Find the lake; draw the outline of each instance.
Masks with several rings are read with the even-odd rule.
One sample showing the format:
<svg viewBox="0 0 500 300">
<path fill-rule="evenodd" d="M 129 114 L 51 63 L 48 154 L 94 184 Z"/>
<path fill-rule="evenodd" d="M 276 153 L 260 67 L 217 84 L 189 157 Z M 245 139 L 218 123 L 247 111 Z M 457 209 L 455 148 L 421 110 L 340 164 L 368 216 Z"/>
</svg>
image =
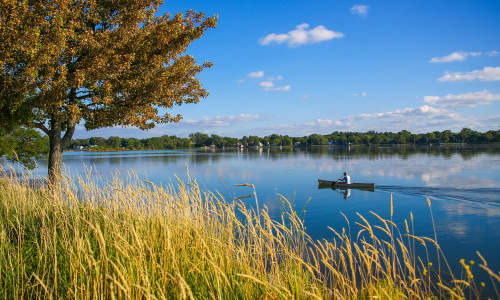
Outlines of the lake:
<svg viewBox="0 0 500 300">
<path fill-rule="evenodd" d="M 432 211 L 435 221 L 438 241 L 452 264 L 456 265 L 460 258 L 476 259 L 475 250 L 480 251 L 487 259 L 492 270 L 500 270 L 500 175 L 500 148 L 460 147 L 443 148 L 434 146 L 421 148 L 404 147 L 392 148 L 313 148 L 309 150 L 289 150 L 267 149 L 243 151 L 191 150 L 110 152 L 66 152 L 63 159 L 66 171 L 73 176 L 83 175 L 90 166 L 106 179 L 117 172 L 124 177 L 133 170 L 140 177 L 163 185 L 175 181 L 175 174 L 185 181 L 188 169 L 191 177 L 196 179 L 203 190 L 218 191 L 228 200 L 251 194 L 252 190 L 247 187 L 236 187 L 235 184 L 250 183 L 255 185 L 260 206 L 266 206 L 273 217 L 280 217 L 282 203 L 278 193 L 292 201 L 297 211 L 303 215 L 308 232 L 315 239 L 334 237 L 328 226 L 339 230 L 347 225 L 341 211 L 351 220 L 351 231 L 357 231 L 354 221 L 360 221 L 355 212 L 368 216 L 371 210 L 384 217 L 390 217 L 390 193 L 394 200 L 394 219 L 399 225 L 413 213 L 415 220 L 416 235 L 433 236 L 432 220 L 426 199 L 430 198 Z M 353 182 L 373 182 L 377 185 L 375 191 L 318 189 L 317 178 L 334 180 L 342 176 L 343 171 L 348 171 Z M 34 170 L 34 175 L 46 175 L 46 161 L 40 161 L 38 169 Z M 255 205 L 254 199 L 246 199 L 250 205 Z"/>
</svg>

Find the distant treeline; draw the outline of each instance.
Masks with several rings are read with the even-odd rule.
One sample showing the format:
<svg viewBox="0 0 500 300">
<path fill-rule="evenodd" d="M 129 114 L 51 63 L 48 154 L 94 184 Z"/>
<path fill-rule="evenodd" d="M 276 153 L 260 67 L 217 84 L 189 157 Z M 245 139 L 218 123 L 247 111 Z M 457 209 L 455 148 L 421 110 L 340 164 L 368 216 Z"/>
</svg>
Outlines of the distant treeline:
<svg viewBox="0 0 500 300">
<path fill-rule="evenodd" d="M 96 137 L 85 139 L 76 139 L 71 142 L 67 149 L 92 149 L 96 150 L 117 149 L 174 149 L 200 147 L 257 147 L 275 146 L 292 147 L 303 147 L 319 145 L 376 145 L 409 144 L 421 145 L 447 143 L 485 144 L 492 143 L 500 143 L 500 130 L 491 130 L 484 133 L 465 128 L 456 134 L 449 130 L 415 134 L 405 130 L 397 133 L 368 131 L 369 132 L 335 132 L 326 135 L 312 134 L 308 136 L 296 137 L 273 134 L 265 137 L 251 136 L 245 136 L 240 139 L 200 133 L 191 134 L 186 138 L 164 135 L 164 136 L 140 139 L 134 138 L 124 138 L 113 136 L 108 138 Z"/>
</svg>

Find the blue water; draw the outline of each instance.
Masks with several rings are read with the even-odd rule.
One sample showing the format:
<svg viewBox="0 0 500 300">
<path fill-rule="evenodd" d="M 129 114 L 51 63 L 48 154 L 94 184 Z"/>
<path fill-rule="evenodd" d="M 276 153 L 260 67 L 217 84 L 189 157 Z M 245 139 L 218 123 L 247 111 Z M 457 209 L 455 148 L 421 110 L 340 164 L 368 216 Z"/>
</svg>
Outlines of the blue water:
<svg viewBox="0 0 500 300">
<path fill-rule="evenodd" d="M 371 210 L 384 217 L 390 217 L 390 193 L 394 198 L 394 219 L 400 226 L 405 218 L 409 220 L 410 211 L 414 214 L 416 235 L 434 236 L 430 211 L 425 198 L 431 199 L 431 208 L 435 221 L 438 241 L 452 264 L 456 264 L 460 258 L 475 259 L 475 251 L 480 251 L 488 260 L 490 266 L 496 271 L 500 270 L 500 178 L 500 150 L 490 149 L 449 149 L 433 148 L 411 149 L 342 149 L 338 150 L 321 148 L 308 151 L 282 151 L 278 150 L 230 151 L 192 150 L 113 152 L 98 153 L 90 152 L 68 152 L 64 154 L 65 171 L 74 176 L 84 174 L 88 168 L 93 168 L 105 178 L 118 173 L 124 177 L 133 170 L 140 177 L 161 184 L 166 184 L 175 180 L 175 175 L 186 180 L 188 170 L 191 177 L 196 179 L 203 190 L 219 191 L 228 199 L 249 195 L 253 192 L 249 187 L 236 187 L 235 184 L 250 183 L 255 185 L 260 206 L 268 208 L 272 216 L 279 217 L 282 205 L 278 192 L 292 201 L 296 209 L 304 216 L 305 224 L 310 235 L 317 239 L 334 237 L 327 226 L 340 230 L 347 225 L 341 211 L 351 220 L 351 231 L 358 231 L 354 222 L 360 220 L 354 213 L 358 212 L 368 217 Z M 374 192 L 353 189 L 347 194 L 344 190 L 318 189 L 317 179 L 338 179 L 344 171 L 348 171 L 353 182 L 373 182 L 377 185 Z M 42 175 L 46 174 L 46 162 L 41 160 L 35 174 Z M 247 199 L 249 205 L 254 205 L 255 200 Z"/>
</svg>

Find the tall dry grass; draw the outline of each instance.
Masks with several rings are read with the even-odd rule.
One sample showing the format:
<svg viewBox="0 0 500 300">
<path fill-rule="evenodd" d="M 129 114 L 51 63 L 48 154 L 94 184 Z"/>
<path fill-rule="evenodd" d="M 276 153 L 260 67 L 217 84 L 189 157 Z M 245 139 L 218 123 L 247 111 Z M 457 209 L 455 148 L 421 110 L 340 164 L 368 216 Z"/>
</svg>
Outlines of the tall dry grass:
<svg viewBox="0 0 500 300">
<path fill-rule="evenodd" d="M 195 181 L 186 184 L 180 181 L 165 187 L 142 181 L 126 184 L 116 178 L 103 185 L 96 185 L 90 177 L 75 182 L 67 178 L 59 191 L 41 186 L 34 188 L 25 181 L 13 176 L 0 180 L 0 297 L 5 298 L 57 298 L 106 299 L 124 298 L 149 299 L 195 298 L 229 299 L 286 298 L 367 299 L 479 298 L 485 288 L 499 296 L 496 286 L 500 281 L 499 275 L 488 268 L 487 262 L 478 254 L 481 262 L 474 264 L 461 261 L 461 274 L 453 275 L 435 238 L 415 236 L 412 215 L 400 231 L 392 220 L 393 212 L 391 197 L 391 214 L 387 220 L 372 212 L 378 223 L 371 224 L 361 214 L 358 221 L 350 225 L 351 229 L 332 230 L 335 239 L 313 241 L 305 231 L 304 224 L 286 198 L 281 198 L 285 207 L 280 220 L 271 219 L 266 208 L 254 211 L 239 200 L 227 201 L 218 194 L 201 192 Z M 439 256 L 439 266 L 431 266 L 436 257 L 416 257 L 418 246 Z M 475 282 L 473 271 L 480 269 L 488 273 L 491 281 L 486 283 Z"/>
</svg>

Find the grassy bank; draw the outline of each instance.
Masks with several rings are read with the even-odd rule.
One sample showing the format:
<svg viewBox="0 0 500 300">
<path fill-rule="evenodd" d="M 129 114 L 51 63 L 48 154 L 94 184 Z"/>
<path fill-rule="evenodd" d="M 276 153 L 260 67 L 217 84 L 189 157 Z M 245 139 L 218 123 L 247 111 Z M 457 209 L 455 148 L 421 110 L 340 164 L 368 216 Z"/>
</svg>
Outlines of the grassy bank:
<svg viewBox="0 0 500 300">
<path fill-rule="evenodd" d="M 14 178 L 0 180 L 0 298 L 139 298 L 146 299 L 198 298 L 245 299 L 268 298 L 290 298 L 371 299 L 373 295 L 381 299 L 408 298 L 417 299 L 435 296 L 439 298 L 477 298 L 486 284 L 491 291 L 500 281 L 498 274 L 488 269 L 485 261 L 480 259 L 474 264 L 462 261 L 462 274 L 450 275 L 444 256 L 439 257 L 440 267 L 433 267 L 430 262 L 439 259 L 415 257 L 415 247 L 438 248 L 433 239 L 414 236 L 412 218 L 399 230 L 392 221 L 378 217 L 378 224 L 369 224 L 361 215 L 357 225 L 351 221 L 351 230 L 332 231 L 337 238 L 331 240 L 313 241 L 305 232 L 304 225 L 285 198 L 281 221 L 272 220 L 265 209 L 258 211 L 250 209 L 238 200 L 228 201 L 216 194 L 201 192 L 195 182 L 183 183 L 163 187 L 147 182 L 126 185 L 118 179 L 98 188 L 89 178 L 80 180 L 78 193 L 76 183 L 66 180 L 62 191 L 55 193 L 42 187 L 34 189 Z M 475 270 L 490 273 L 491 283 L 474 282 Z"/>
</svg>

